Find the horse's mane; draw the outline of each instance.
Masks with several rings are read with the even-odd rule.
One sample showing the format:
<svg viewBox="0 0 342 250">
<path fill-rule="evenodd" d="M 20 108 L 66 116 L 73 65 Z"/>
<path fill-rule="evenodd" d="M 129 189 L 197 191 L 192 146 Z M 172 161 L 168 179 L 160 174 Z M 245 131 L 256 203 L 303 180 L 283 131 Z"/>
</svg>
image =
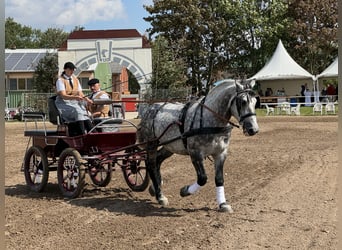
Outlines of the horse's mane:
<svg viewBox="0 0 342 250">
<path fill-rule="evenodd" d="M 235 87 L 237 92 L 243 91 L 245 89 L 250 89 L 252 88 L 251 83 L 251 81 L 241 80 L 237 80 L 234 82 L 230 80 L 222 80 L 222 82 L 213 88 L 208 92 L 208 95 L 218 92 L 226 91 L 227 88 Z"/>
</svg>

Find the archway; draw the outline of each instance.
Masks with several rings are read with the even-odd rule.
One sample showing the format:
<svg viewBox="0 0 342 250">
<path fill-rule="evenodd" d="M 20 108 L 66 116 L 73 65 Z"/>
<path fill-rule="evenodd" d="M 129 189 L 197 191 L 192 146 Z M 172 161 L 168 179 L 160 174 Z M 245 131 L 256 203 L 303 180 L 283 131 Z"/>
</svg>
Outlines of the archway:
<svg viewBox="0 0 342 250">
<path fill-rule="evenodd" d="M 126 68 L 134 75 L 138 82 L 142 91 L 146 90 L 146 84 L 149 80 L 151 77 L 151 72 L 144 72 L 142 68 L 136 63 L 128 57 L 118 53 L 113 52 L 112 54 L 111 61 L 106 61 L 109 62 L 113 62 L 118 64 Z M 75 71 L 75 75 L 78 75 L 80 72 L 85 71 L 89 71 L 90 69 L 94 69 L 95 65 L 99 63 L 98 59 L 98 55 L 97 53 L 93 53 L 78 60 L 75 64 L 77 68 Z"/>
</svg>

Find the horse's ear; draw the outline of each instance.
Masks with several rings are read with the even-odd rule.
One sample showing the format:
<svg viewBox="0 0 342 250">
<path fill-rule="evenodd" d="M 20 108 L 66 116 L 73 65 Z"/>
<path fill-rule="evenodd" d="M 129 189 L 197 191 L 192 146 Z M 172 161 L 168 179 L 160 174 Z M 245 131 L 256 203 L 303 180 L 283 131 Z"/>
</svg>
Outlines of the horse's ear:
<svg viewBox="0 0 342 250">
<path fill-rule="evenodd" d="M 244 86 L 240 83 L 237 81 L 235 83 L 237 92 L 240 92 L 244 90 Z"/>
<path fill-rule="evenodd" d="M 247 79 L 249 80 L 244 80 L 243 85 L 244 83 L 245 89 L 253 89 L 253 88 L 255 84 L 255 80 L 253 80 Z"/>
</svg>

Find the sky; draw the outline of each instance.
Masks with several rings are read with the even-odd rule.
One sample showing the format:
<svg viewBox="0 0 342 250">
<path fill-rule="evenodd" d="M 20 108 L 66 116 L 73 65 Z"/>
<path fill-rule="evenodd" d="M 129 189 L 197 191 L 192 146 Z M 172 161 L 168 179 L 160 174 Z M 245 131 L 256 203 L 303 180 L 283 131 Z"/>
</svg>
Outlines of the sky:
<svg viewBox="0 0 342 250">
<path fill-rule="evenodd" d="M 126 29 L 137 29 L 140 34 L 144 34 L 146 29 L 150 27 L 149 23 L 143 20 L 143 17 L 147 17 L 149 13 L 143 8 L 143 5 L 153 5 L 153 0 L 76 0 L 42 0 L 37 2 L 30 0 L 5 0 L 5 17 L 11 17 L 16 22 L 24 26 L 29 26 L 34 29 L 39 29 L 44 31 L 48 28 L 59 28 L 69 32 L 77 26 L 81 26 L 88 30 Z"/>
</svg>

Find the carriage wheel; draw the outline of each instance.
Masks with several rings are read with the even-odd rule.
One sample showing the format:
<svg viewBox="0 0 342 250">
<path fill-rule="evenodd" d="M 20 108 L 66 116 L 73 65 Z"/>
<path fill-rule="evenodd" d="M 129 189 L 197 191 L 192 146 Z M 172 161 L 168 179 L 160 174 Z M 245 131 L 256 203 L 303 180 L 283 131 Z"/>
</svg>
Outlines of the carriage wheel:
<svg viewBox="0 0 342 250">
<path fill-rule="evenodd" d="M 79 196 L 82 192 L 85 185 L 85 170 L 82 161 L 80 153 L 75 149 L 71 148 L 65 148 L 62 152 L 59 158 L 58 164 L 57 171 L 58 184 L 61 191 L 64 196 L 70 198 L 75 198 Z"/>
<path fill-rule="evenodd" d="M 27 151 L 24 158 L 24 173 L 26 182 L 30 189 L 37 192 L 42 192 L 47 185 L 49 173 L 47 156 L 45 152 L 41 147 L 35 146 L 31 146 Z"/>
<path fill-rule="evenodd" d="M 148 186 L 149 182 L 149 177 L 145 161 L 141 154 L 137 153 L 137 149 L 133 149 L 131 150 L 127 150 L 126 153 L 129 153 L 127 157 L 123 160 L 122 165 L 123 174 L 126 182 L 128 185 L 133 191 L 140 192 L 144 191 Z"/>
<path fill-rule="evenodd" d="M 100 187 L 104 187 L 108 185 L 111 180 L 112 174 L 112 168 L 111 164 L 107 163 L 109 164 L 104 164 L 93 166 L 90 167 L 89 171 L 89 175 L 91 179 L 94 184 Z"/>
</svg>

